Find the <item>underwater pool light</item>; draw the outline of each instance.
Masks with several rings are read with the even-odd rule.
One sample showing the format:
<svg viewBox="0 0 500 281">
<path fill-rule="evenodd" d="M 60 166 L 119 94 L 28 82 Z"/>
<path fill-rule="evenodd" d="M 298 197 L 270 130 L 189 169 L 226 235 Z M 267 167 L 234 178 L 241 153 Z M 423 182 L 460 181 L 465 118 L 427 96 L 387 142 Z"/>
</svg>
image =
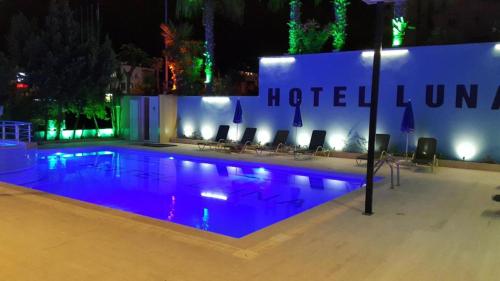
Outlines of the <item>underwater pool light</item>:
<svg viewBox="0 0 500 281">
<path fill-rule="evenodd" d="M 207 192 L 202 192 L 201 195 L 203 197 L 208 198 L 221 200 L 226 201 L 228 197 L 224 194 L 219 193 Z"/>
</svg>

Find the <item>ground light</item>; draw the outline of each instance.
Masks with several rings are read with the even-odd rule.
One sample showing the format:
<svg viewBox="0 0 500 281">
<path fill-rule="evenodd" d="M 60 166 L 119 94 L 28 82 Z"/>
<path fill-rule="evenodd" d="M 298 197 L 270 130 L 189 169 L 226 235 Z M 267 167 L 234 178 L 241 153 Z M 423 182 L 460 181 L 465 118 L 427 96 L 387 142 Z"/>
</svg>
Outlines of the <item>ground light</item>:
<svg viewBox="0 0 500 281">
<path fill-rule="evenodd" d="M 477 152 L 477 147 L 471 142 L 461 142 L 456 146 L 455 150 L 457 155 L 461 160 L 465 161 L 469 161 L 473 159 L 476 156 Z"/>
<path fill-rule="evenodd" d="M 263 145 L 270 142 L 271 140 L 271 135 L 269 131 L 267 130 L 260 130 L 257 134 L 257 139 L 258 143 L 262 144 Z"/>
<path fill-rule="evenodd" d="M 214 131 L 213 127 L 208 125 L 204 125 L 203 127 L 202 125 L 201 133 L 202 137 L 204 140 L 208 140 L 212 138 L 214 135 Z"/>
<path fill-rule="evenodd" d="M 210 192 L 202 192 L 201 195 L 203 197 L 208 198 L 221 200 L 225 201 L 229 198 L 226 195 L 218 193 Z"/>
<path fill-rule="evenodd" d="M 184 136 L 185 136 L 189 138 L 193 136 L 194 132 L 194 127 L 192 125 L 188 124 L 187 124 L 183 126 L 183 130 Z"/>
<path fill-rule="evenodd" d="M 310 135 L 306 133 L 299 133 L 296 140 L 296 144 L 302 147 L 306 146 L 308 145 L 310 141 L 311 135 Z"/>
<path fill-rule="evenodd" d="M 342 135 L 333 135 L 329 140 L 329 145 L 333 150 L 337 151 L 341 151 L 345 148 L 346 144 L 346 138 Z"/>
</svg>

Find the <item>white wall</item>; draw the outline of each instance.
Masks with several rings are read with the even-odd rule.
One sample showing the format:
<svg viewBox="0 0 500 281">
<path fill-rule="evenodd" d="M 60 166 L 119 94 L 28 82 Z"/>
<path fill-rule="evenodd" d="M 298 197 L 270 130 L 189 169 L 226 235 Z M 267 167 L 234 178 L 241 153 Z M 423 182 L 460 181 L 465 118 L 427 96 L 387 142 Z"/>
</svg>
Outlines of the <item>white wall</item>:
<svg viewBox="0 0 500 281">
<path fill-rule="evenodd" d="M 382 65 L 378 132 L 391 134 L 391 150 L 404 150 L 405 135 L 399 131 L 404 108 L 396 103 L 398 85 L 405 86 L 404 101 L 411 99 L 415 115 L 416 131 L 409 140 L 414 148 L 418 137 L 434 137 L 438 139 L 438 150 L 444 157 L 457 159 L 466 156 L 466 160 L 482 160 L 488 156 L 500 161 L 500 110 L 492 107 L 496 99 L 500 102 L 500 45 L 490 44 L 475 44 L 410 48 L 407 53 L 383 55 Z M 258 137 L 262 142 L 269 141 L 277 129 L 292 129 L 291 142 L 295 141 L 292 126 L 294 108 L 289 103 L 290 90 L 297 88 L 303 92 L 301 106 L 304 125 L 298 132 L 298 143 L 307 144 L 313 129 L 324 129 L 328 131 L 327 140 L 332 147 L 353 150 L 354 135 L 367 138 L 369 107 L 359 106 L 359 88 L 365 86 L 368 102 L 371 82 L 372 56 L 356 51 L 294 56 L 295 61 L 290 63 L 265 63 L 261 60 L 259 79 L 260 96 L 256 97 L 241 97 L 244 125 L 258 128 Z M 196 97 L 180 97 L 178 106 L 179 126 L 179 135 L 183 135 L 185 131 L 198 131 L 208 137 L 214 134 L 219 124 L 230 124 L 233 137 L 237 128 L 232 122 L 236 97 L 211 99 Z M 426 88 L 432 86 L 436 94 L 438 85 L 444 85 L 444 103 L 438 107 L 431 107 L 426 97 Z M 461 96 L 458 100 L 463 105 L 457 104 L 457 85 L 465 87 L 468 96 L 473 96 L 472 92 L 477 86 L 477 106 L 466 104 Z M 280 88 L 280 105 L 268 104 L 268 91 Z M 322 87 L 318 106 L 314 106 L 312 87 Z M 335 87 L 346 95 L 344 99 L 338 95 L 340 103 L 334 105 Z"/>
</svg>

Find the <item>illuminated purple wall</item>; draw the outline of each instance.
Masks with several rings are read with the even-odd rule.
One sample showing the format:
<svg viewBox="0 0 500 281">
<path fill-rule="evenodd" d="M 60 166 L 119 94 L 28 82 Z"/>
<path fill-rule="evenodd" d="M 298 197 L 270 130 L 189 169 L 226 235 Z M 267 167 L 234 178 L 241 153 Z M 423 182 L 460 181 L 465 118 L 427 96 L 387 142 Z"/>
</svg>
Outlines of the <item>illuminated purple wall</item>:
<svg viewBox="0 0 500 281">
<path fill-rule="evenodd" d="M 410 48 L 383 54 L 378 132 L 391 134 L 391 150 L 404 150 L 405 136 L 400 130 L 405 101 L 412 99 L 417 131 L 410 136 L 410 146 L 415 147 L 418 137 L 434 137 L 438 139 L 438 149 L 440 154 L 447 158 L 481 161 L 490 156 L 500 162 L 500 44 L 490 43 Z M 364 144 L 363 138 L 367 138 L 370 91 L 372 54 L 356 51 L 275 58 L 262 58 L 260 64 L 259 83 L 260 97 L 241 97 L 244 121 L 242 126 L 255 126 L 259 128 L 258 139 L 264 142 L 269 141 L 278 129 L 292 129 L 290 142 L 295 142 L 295 131 L 292 127 L 293 105 L 297 102 L 301 103 L 304 126 L 298 130 L 297 142 L 307 145 L 312 129 L 324 129 L 328 131 L 327 142 L 338 150 L 360 150 Z M 179 122 L 179 136 L 193 132 L 209 137 L 214 134 L 219 124 L 232 124 L 231 135 L 235 138 L 236 127 L 232 123 L 236 97 L 220 98 L 181 97 L 178 104 Z"/>
</svg>

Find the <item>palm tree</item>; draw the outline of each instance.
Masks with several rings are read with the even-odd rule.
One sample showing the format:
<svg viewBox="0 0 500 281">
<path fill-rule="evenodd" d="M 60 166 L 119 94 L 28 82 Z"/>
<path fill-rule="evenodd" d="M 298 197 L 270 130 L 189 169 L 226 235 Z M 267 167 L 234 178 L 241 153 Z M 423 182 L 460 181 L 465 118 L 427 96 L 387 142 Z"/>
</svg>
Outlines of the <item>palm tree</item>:
<svg viewBox="0 0 500 281">
<path fill-rule="evenodd" d="M 406 0 L 402 0 L 394 2 L 394 17 L 392 21 L 393 35 L 393 40 L 392 47 L 398 47 L 403 44 L 405 35 L 408 28 L 408 22 L 406 19 L 406 4 L 407 6 Z"/>
<path fill-rule="evenodd" d="M 290 22 L 288 23 L 289 27 L 289 48 L 288 52 L 291 54 L 296 54 L 300 52 L 299 43 L 299 30 L 301 23 L 301 8 L 302 4 L 301 0 L 269 0 L 268 5 L 270 9 L 275 11 L 280 9 L 284 6 L 286 2 L 289 2 L 290 10 Z"/>
<path fill-rule="evenodd" d="M 275 11 L 280 9 L 284 7 L 286 2 L 288 2 L 290 7 L 290 22 L 288 23 L 289 27 L 289 51 L 288 49 L 289 54 L 295 54 L 300 53 L 300 39 L 301 17 L 301 12 L 302 0 L 269 0 L 268 5 L 270 9 Z M 319 4 L 323 0 L 314 0 L 315 5 Z"/>
<path fill-rule="evenodd" d="M 331 34 L 333 38 L 333 46 L 334 50 L 341 50 L 345 46 L 347 34 L 346 35 L 347 19 L 347 7 L 350 3 L 349 0 L 331 0 L 332 5 L 333 3 L 335 19 L 335 23 L 331 25 Z"/>
<path fill-rule="evenodd" d="M 244 12 L 245 4 L 244 0 L 177 0 L 176 14 L 187 17 L 194 17 L 202 13 L 202 18 L 205 34 L 204 50 L 205 66 L 204 70 L 205 74 L 206 93 L 211 94 L 212 92 L 215 61 L 215 44 L 214 25 L 215 11 L 220 12 L 227 17 L 238 22 L 242 19 Z"/>
</svg>

